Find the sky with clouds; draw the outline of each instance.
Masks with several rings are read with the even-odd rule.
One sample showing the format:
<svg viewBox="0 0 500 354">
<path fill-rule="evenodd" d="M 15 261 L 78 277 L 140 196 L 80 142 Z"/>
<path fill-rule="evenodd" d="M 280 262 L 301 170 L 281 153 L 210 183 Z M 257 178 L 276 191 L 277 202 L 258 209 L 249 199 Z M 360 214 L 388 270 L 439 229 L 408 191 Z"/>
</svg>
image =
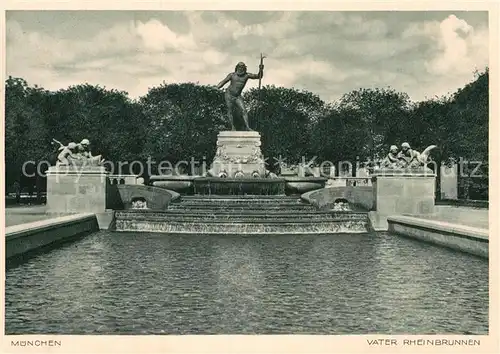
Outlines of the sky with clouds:
<svg viewBox="0 0 500 354">
<path fill-rule="evenodd" d="M 327 101 L 334 101 L 353 89 L 389 86 L 409 94 L 411 99 L 416 101 L 453 92 L 473 80 L 473 70 L 482 71 L 488 65 L 489 51 L 488 12 L 373 12 L 266 12 L 232 11 L 6 11 L 6 65 L 7 75 L 25 78 L 31 86 L 36 84 L 52 91 L 85 82 L 126 91 L 133 98 L 146 94 L 149 87 L 157 86 L 164 82 L 196 82 L 215 85 L 229 73 L 238 61 L 245 61 L 250 72 L 257 72 L 261 51 L 266 55 L 264 84 L 296 88 L 311 91 Z M 257 86 L 256 79 L 247 86 Z"/>
</svg>

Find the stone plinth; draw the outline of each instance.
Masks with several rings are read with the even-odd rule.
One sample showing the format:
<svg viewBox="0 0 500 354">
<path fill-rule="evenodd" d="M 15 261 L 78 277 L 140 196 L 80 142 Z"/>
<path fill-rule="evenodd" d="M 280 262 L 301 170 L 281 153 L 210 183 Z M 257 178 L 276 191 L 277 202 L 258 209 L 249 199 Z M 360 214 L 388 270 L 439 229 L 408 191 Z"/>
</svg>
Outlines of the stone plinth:
<svg viewBox="0 0 500 354">
<path fill-rule="evenodd" d="M 430 170 L 414 171 L 395 171 L 388 170 L 375 172 L 372 179 L 374 198 L 374 206 L 377 213 L 384 215 L 417 214 L 430 214 L 434 213 L 435 196 L 435 176 Z"/>
<path fill-rule="evenodd" d="M 458 166 L 459 165 L 455 164 L 451 166 L 442 165 L 441 167 L 441 199 L 451 199 L 455 200 L 458 199 Z"/>
<path fill-rule="evenodd" d="M 100 213 L 105 212 L 106 206 L 106 196 L 107 174 L 104 167 L 84 167 L 56 166 L 50 167 L 47 173 L 47 212 L 52 213 L 63 213 L 86 212 Z"/>
<path fill-rule="evenodd" d="M 210 174 L 215 177 L 219 177 L 221 173 L 226 172 L 228 178 L 251 178 L 253 173 L 256 171 L 260 177 L 264 177 L 266 172 L 264 158 L 261 151 L 261 138 L 259 132 L 249 131 L 221 131 L 218 136 L 216 155 L 211 166 Z"/>
</svg>

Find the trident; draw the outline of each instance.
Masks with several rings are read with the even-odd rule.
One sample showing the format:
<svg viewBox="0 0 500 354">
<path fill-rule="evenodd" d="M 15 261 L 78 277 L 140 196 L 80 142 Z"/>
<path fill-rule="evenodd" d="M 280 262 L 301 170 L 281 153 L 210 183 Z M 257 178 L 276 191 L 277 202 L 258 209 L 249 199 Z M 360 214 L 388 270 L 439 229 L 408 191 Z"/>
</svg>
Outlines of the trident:
<svg viewBox="0 0 500 354">
<path fill-rule="evenodd" d="M 258 111 L 259 121 L 261 117 L 261 88 L 262 76 L 259 77 L 258 92 L 259 109 Z M 260 65 L 263 65 L 263 59 L 267 57 L 265 56 L 261 53 L 260 56 Z"/>
<path fill-rule="evenodd" d="M 265 56 L 261 53 L 260 56 L 260 65 L 263 65 L 263 59 L 267 57 Z M 259 80 L 259 91 L 261 87 L 261 85 L 262 77 L 260 77 Z"/>
<path fill-rule="evenodd" d="M 261 87 L 262 77 L 259 77 L 259 83 L 258 87 L 259 91 L 259 102 L 260 100 L 260 93 Z M 263 59 L 267 57 L 265 56 L 261 53 L 260 56 L 260 65 L 263 65 Z"/>
</svg>

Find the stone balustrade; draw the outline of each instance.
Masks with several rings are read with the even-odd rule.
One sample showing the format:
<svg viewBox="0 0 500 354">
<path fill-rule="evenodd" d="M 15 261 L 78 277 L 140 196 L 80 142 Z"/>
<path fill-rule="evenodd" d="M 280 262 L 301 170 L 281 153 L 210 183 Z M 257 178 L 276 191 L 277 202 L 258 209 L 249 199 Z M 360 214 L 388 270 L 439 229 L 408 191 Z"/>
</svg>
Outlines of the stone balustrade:
<svg viewBox="0 0 500 354">
<path fill-rule="evenodd" d="M 132 185 L 139 184 L 143 184 L 138 182 L 139 177 L 140 176 L 136 175 L 112 174 L 114 175 L 108 175 L 108 178 L 111 184 L 115 185 L 118 184 Z"/>
<path fill-rule="evenodd" d="M 326 187 L 338 187 L 359 186 L 372 186 L 372 184 L 371 177 L 330 177 L 326 183 Z"/>
</svg>

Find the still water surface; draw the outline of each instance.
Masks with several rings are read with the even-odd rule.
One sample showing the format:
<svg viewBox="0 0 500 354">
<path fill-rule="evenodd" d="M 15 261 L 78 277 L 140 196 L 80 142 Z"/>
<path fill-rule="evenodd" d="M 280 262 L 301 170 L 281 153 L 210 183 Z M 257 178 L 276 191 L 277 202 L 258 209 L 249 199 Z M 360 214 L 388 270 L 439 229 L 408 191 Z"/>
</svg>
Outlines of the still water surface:
<svg viewBox="0 0 500 354">
<path fill-rule="evenodd" d="M 488 334 L 488 261 L 415 241 L 385 234 L 314 236 L 175 236 L 160 234 L 130 234 L 102 231 L 76 242 L 51 251 L 6 272 L 6 334 L 50 333 L 71 334 L 156 334 L 277 333 L 363 334 L 372 333 L 397 334 Z"/>
</svg>

